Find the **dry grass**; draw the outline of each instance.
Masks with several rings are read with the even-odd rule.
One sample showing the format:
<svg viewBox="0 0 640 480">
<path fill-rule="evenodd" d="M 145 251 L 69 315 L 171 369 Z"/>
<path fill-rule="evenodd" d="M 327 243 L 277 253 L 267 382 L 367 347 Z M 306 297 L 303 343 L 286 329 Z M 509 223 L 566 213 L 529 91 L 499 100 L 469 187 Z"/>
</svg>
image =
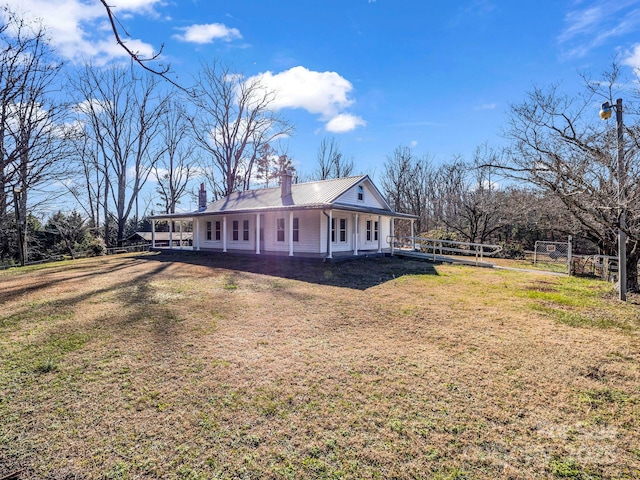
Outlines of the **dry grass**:
<svg viewBox="0 0 640 480">
<path fill-rule="evenodd" d="M 109 257 L 0 273 L 0 475 L 23 469 L 22 478 L 431 478 L 435 479 L 556 478 L 603 479 L 640 478 L 640 323 L 637 299 L 625 305 L 617 302 L 609 284 L 595 281 L 388 259 L 369 260 L 330 265 L 165 253 L 158 255 Z"/>
</svg>

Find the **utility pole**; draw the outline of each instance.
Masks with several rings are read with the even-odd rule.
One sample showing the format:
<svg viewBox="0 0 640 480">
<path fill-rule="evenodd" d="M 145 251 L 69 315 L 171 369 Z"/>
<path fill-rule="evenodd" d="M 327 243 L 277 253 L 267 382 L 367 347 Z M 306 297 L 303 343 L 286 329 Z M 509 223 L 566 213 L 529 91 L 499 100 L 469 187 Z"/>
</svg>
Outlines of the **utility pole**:
<svg viewBox="0 0 640 480">
<path fill-rule="evenodd" d="M 626 243 L 626 208 L 625 187 L 626 171 L 624 163 L 623 113 L 622 99 L 618 98 L 614 107 L 608 101 L 601 105 L 600 118 L 606 120 L 610 118 L 612 107 L 616 112 L 617 140 L 617 193 L 618 215 L 618 266 L 619 288 L 619 299 L 626 302 L 627 284 Z"/>
<path fill-rule="evenodd" d="M 617 145 L 617 168 L 618 184 L 617 199 L 619 211 L 618 245 L 619 269 L 619 299 L 626 302 L 627 282 L 626 247 L 626 235 L 625 231 L 626 225 L 626 205 L 625 192 L 626 184 L 625 180 L 626 176 L 626 171 L 624 163 L 623 115 L 622 99 L 620 97 L 616 102 Z"/>
</svg>

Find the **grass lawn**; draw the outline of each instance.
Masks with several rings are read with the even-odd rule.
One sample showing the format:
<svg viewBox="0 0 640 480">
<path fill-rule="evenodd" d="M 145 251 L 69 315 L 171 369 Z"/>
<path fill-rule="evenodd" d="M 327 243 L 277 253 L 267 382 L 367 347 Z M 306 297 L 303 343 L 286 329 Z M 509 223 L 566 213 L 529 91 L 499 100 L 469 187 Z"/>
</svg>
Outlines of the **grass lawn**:
<svg viewBox="0 0 640 480">
<path fill-rule="evenodd" d="M 362 260 L 330 265 L 276 260 L 199 255 L 187 252 L 105 257 L 0 272 L 0 478 L 19 469 L 24 479 L 230 478 L 275 479 L 324 478 L 525 479 L 537 478 L 640 479 L 640 300 L 634 295 L 627 304 L 617 301 L 611 284 L 592 280 L 462 266 L 437 265 L 394 258 Z"/>
</svg>

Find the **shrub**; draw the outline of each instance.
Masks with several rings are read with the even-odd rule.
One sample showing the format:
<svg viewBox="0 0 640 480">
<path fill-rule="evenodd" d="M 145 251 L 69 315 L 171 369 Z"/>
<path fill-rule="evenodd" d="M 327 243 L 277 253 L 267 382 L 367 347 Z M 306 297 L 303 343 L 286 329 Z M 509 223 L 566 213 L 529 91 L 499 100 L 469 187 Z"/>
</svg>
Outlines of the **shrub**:
<svg viewBox="0 0 640 480">
<path fill-rule="evenodd" d="M 511 244 L 501 243 L 502 251 L 497 255 L 499 258 L 518 259 L 525 259 L 526 257 L 525 250 L 521 244 Z"/>
<path fill-rule="evenodd" d="M 98 237 L 94 237 L 88 233 L 80 246 L 80 249 L 86 251 L 89 256 L 100 256 L 105 255 L 106 251 L 106 245 L 103 239 Z"/>
</svg>

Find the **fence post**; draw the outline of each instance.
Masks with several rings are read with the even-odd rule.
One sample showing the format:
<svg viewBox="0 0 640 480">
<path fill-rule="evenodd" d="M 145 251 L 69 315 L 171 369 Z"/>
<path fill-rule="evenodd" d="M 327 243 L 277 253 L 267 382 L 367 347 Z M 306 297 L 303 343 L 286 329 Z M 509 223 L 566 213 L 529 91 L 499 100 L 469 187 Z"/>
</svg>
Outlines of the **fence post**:
<svg viewBox="0 0 640 480">
<path fill-rule="evenodd" d="M 570 277 L 572 273 L 571 267 L 572 257 L 572 236 L 570 235 L 568 236 L 567 259 L 567 272 Z"/>
</svg>

